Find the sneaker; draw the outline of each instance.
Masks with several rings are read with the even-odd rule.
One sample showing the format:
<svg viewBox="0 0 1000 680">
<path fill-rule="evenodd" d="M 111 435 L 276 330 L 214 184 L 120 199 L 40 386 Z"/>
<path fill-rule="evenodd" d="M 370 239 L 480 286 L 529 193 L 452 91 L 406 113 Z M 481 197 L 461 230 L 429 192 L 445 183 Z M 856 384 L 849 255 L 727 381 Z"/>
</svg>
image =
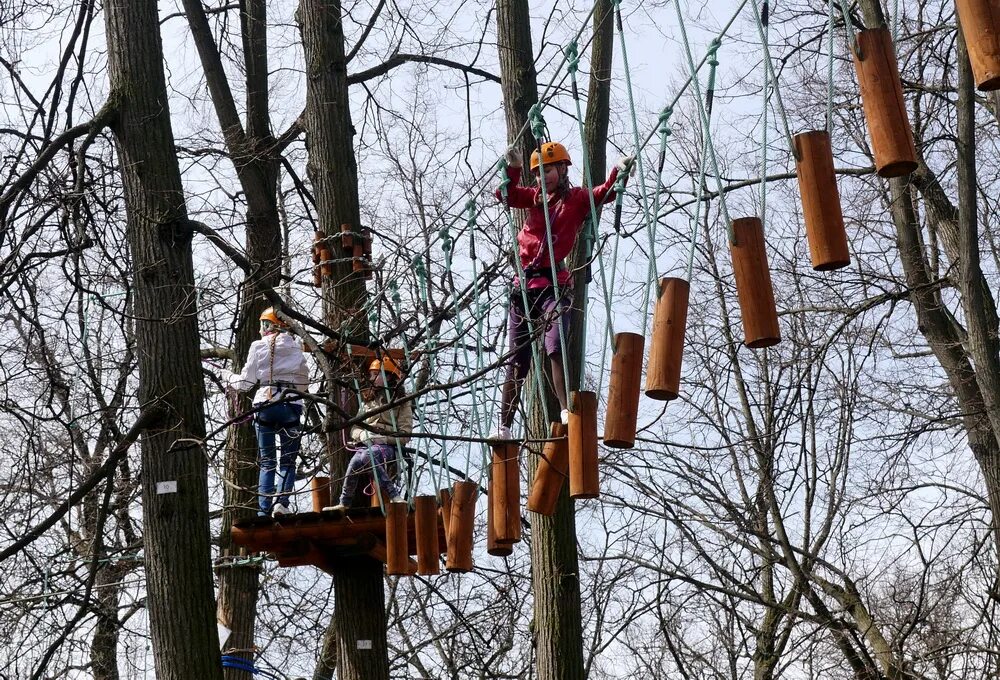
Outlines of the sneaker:
<svg viewBox="0 0 1000 680">
<path fill-rule="evenodd" d="M 405 497 L 400 496 L 396 495 L 398 496 L 393 496 L 390 500 L 390 502 L 395 503 L 405 503 L 406 501 Z"/>
<path fill-rule="evenodd" d="M 569 412 L 567 409 L 563 409 L 560 415 L 561 423 L 564 425 L 568 425 L 569 421 Z"/>
<path fill-rule="evenodd" d="M 500 425 L 497 430 L 494 438 L 500 440 L 509 440 L 513 439 L 511 431 L 508 426 Z"/>
<path fill-rule="evenodd" d="M 322 512 L 335 511 L 346 511 L 347 509 L 344 504 L 338 504 L 334 506 L 327 506 L 322 508 Z"/>
<path fill-rule="evenodd" d="M 282 515 L 292 514 L 292 512 L 287 505 L 279 504 L 275 504 L 272 511 L 272 516 L 275 517 Z"/>
</svg>

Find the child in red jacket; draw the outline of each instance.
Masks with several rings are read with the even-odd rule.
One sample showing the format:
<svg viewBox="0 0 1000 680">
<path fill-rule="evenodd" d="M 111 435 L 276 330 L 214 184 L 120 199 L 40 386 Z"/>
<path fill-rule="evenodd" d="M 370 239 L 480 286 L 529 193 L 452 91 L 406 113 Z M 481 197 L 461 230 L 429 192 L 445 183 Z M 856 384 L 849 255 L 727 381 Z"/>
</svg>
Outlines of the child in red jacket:
<svg viewBox="0 0 1000 680">
<path fill-rule="evenodd" d="M 521 186 L 522 156 L 513 147 L 505 153 L 509 183 L 506 191 L 507 207 L 527 209 L 524 224 L 517 236 L 519 256 L 526 280 L 524 293 L 516 276 L 510 302 L 508 325 L 508 359 L 506 379 L 502 389 L 500 425 L 496 436 L 501 439 L 509 439 L 522 385 L 530 368 L 532 339 L 535 332 L 542 335 L 545 352 L 549 359 L 554 390 L 562 408 L 561 421 L 568 421 L 567 396 L 561 350 L 560 326 L 563 338 L 568 337 L 569 309 L 572 303 L 572 275 L 563 260 L 569 254 L 590 211 L 590 193 L 596 206 L 615 199 L 613 187 L 619 172 L 634 171 L 633 157 L 622 157 L 605 182 L 591 190 L 570 186 L 568 175 L 571 159 L 565 147 L 555 141 L 541 144 L 541 163 L 538 149 L 531 154 L 530 169 L 536 178 L 536 187 Z M 552 256 L 549 252 L 541 185 L 544 181 L 551 230 Z M 552 268 L 553 259 L 556 264 L 555 281 L 558 285 L 559 297 L 557 301 Z M 503 201 L 503 192 L 498 189 L 495 195 Z M 539 166 L 544 167 L 544 176 L 539 176 Z M 526 292 L 527 310 L 524 303 Z"/>
</svg>

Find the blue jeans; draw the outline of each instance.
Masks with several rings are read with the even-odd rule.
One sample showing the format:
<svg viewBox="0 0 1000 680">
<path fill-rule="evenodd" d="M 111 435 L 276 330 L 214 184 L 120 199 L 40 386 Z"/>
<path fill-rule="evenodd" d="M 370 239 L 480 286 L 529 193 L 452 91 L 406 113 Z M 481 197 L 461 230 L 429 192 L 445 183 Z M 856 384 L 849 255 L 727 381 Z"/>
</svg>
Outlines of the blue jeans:
<svg viewBox="0 0 1000 680">
<path fill-rule="evenodd" d="M 363 448 L 357 451 L 349 462 L 340 500 L 340 504 L 350 507 L 353 502 L 356 493 L 358 482 L 371 471 L 373 458 L 375 466 L 375 473 L 384 498 L 385 502 L 399 494 L 397 485 L 388 474 L 387 466 L 396 460 L 396 445 L 370 444 L 367 448 Z"/>
<path fill-rule="evenodd" d="M 290 494 L 294 488 L 296 460 L 300 449 L 301 438 L 300 417 L 302 413 L 302 405 L 283 402 L 268 406 L 257 413 L 255 417 L 255 425 L 258 443 L 258 464 L 260 468 L 258 487 L 259 503 L 258 515 L 265 516 L 271 513 L 275 489 L 276 468 L 278 468 L 278 503 L 288 508 Z M 276 435 L 280 440 L 281 454 L 279 466 L 276 457 Z"/>
</svg>

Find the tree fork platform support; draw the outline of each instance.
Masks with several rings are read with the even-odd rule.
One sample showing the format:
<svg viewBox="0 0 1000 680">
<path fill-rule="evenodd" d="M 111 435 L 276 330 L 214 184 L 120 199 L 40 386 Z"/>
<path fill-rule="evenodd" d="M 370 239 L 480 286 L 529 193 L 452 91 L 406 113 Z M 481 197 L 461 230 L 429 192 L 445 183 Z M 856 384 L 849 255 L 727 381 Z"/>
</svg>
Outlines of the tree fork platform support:
<svg viewBox="0 0 1000 680">
<path fill-rule="evenodd" d="M 264 517 L 240 521 L 232 529 L 232 540 L 235 545 L 246 548 L 248 552 L 268 552 L 277 556 L 279 566 L 286 567 L 313 565 L 331 574 L 337 560 L 366 555 L 385 563 L 386 558 L 386 520 L 379 508 L 355 508 L 346 511 L 336 510 L 285 515 L 275 519 Z M 409 512 L 406 518 L 407 555 L 415 555 L 417 546 L 415 514 Z M 437 513 L 438 546 L 445 547 L 444 523 Z M 407 573 L 416 573 L 416 561 L 409 559 Z"/>
</svg>

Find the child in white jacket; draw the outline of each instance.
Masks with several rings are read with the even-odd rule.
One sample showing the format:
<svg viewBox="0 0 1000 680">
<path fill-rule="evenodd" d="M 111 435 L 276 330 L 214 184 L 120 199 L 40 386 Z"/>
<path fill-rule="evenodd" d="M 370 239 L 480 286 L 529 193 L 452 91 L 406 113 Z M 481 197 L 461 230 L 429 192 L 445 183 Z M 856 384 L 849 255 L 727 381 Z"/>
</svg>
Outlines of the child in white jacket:
<svg viewBox="0 0 1000 680">
<path fill-rule="evenodd" d="M 258 443 L 258 462 L 260 469 L 258 488 L 259 516 L 289 514 L 290 495 L 294 487 L 296 462 L 300 448 L 301 438 L 300 420 L 303 410 L 302 399 L 298 397 L 285 399 L 289 388 L 305 393 L 308 389 L 309 375 L 303 351 L 298 341 L 287 331 L 288 327 L 275 313 L 273 308 L 266 308 L 259 318 L 261 339 L 252 343 L 241 374 L 225 371 L 222 376 L 230 388 L 240 391 L 248 391 L 260 385 L 253 399 L 254 408 L 261 407 L 255 414 L 255 425 Z M 280 438 L 281 454 L 279 462 L 276 453 L 276 437 Z M 276 468 L 277 472 L 277 499 L 274 503 Z"/>
</svg>

